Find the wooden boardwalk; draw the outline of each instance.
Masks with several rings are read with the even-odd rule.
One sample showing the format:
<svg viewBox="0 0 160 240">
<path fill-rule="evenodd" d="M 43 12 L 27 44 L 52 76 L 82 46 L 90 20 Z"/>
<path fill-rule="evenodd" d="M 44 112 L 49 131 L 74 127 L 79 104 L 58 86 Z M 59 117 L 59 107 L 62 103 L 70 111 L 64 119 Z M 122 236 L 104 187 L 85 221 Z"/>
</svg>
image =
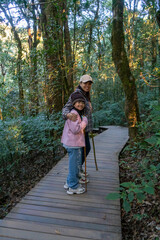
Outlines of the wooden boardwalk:
<svg viewBox="0 0 160 240">
<path fill-rule="evenodd" d="M 80 195 L 67 195 L 63 187 L 67 175 L 68 161 L 67 156 L 62 159 L 12 210 L 4 219 L 0 221 L 0 240 L 14 240 L 18 239 L 25 240 L 80 240 L 84 239 L 97 240 L 121 240 L 121 229 L 120 206 L 119 200 L 114 201 L 110 201 L 105 198 L 108 193 L 116 191 L 117 187 L 119 187 L 119 176 L 118 155 L 128 139 L 128 132 L 127 128 L 108 126 L 108 129 L 95 137 L 96 153 L 99 171 L 95 169 L 93 152 L 90 153 L 87 160 L 87 170 L 89 173 L 90 182 L 88 183 L 87 192 Z"/>
</svg>

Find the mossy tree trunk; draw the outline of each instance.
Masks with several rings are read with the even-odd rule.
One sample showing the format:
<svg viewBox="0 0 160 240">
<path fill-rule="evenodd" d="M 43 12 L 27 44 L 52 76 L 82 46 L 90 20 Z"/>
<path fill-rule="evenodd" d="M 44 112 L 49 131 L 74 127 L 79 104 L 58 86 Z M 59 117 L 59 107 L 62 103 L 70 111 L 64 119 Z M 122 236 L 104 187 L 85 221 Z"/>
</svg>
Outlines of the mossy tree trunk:
<svg viewBox="0 0 160 240">
<path fill-rule="evenodd" d="M 41 4 L 41 22 L 43 38 L 44 47 L 46 58 L 46 67 L 48 74 L 47 79 L 45 85 L 45 94 L 47 102 L 47 107 L 50 113 L 54 110 L 57 112 L 61 110 L 66 100 L 70 94 L 73 90 L 73 63 L 71 45 L 69 29 L 68 24 L 68 19 L 67 12 L 68 14 L 67 4 L 67 0 L 56 0 L 49 2 L 46 0 L 38 0 Z"/>
<path fill-rule="evenodd" d="M 63 11 L 62 4 L 62 0 L 59 1 L 55 0 L 51 2 L 46 1 L 42 0 L 39 0 L 39 2 L 44 4 L 41 4 L 41 22 L 43 38 L 44 49 L 45 51 L 46 65 L 47 73 L 45 87 L 45 92 L 47 104 L 47 108 L 50 114 L 53 110 L 57 112 L 61 110 L 63 105 L 62 102 L 62 95 L 64 79 L 64 72 L 63 70 L 64 66 L 63 57 L 63 53 L 62 38 L 63 30 L 62 32 L 63 24 L 61 19 L 62 17 Z M 46 2 L 46 4 L 43 3 Z"/>
<path fill-rule="evenodd" d="M 159 2 L 159 9 L 156 14 L 156 19 L 159 27 L 158 40 L 158 49 L 159 61 L 160 63 L 160 0 Z M 159 96 L 160 96 L 160 72 L 159 75 L 158 84 Z M 160 103 L 160 97 L 159 98 L 159 105 Z"/>
<path fill-rule="evenodd" d="M 115 64 L 116 70 L 122 82 L 124 91 L 125 93 L 125 113 L 128 124 L 129 130 L 129 135 L 132 140 L 136 138 L 137 132 L 137 128 L 136 124 L 140 121 L 139 110 L 137 92 L 136 88 L 135 79 L 131 72 L 129 65 L 129 63 L 124 45 L 125 39 L 124 40 L 123 23 L 123 18 L 124 0 L 112 0 L 113 17 L 112 38 L 112 54 L 113 60 Z"/>
<path fill-rule="evenodd" d="M 67 0 L 65 0 L 64 3 L 63 7 L 64 19 L 63 23 L 64 27 L 64 37 L 65 49 L 66 67 L 66 89 L 65 87 L 67 98 L 73 91 L 73 56 L 71 46 L 70 34 L 69 30 L 68 21 L 68 13 Z"/>
<path fill-rule="evenodd" d="M 39 41 L 38 28 L 38 22 L 36 18 L 36 10 L 34 0 L 32 0 L 32 6 L 33 24 L 33 38 L 30 46 L 29 47 L 30 51 L 30 55 L 31 73 L 31 106 L 32 104 L 31 110 L 31 114 L 33 115 L 37 115 L 39 111 L 39 98 L 38 83 L 37 66 L 37 48 Z"/>
</svg>

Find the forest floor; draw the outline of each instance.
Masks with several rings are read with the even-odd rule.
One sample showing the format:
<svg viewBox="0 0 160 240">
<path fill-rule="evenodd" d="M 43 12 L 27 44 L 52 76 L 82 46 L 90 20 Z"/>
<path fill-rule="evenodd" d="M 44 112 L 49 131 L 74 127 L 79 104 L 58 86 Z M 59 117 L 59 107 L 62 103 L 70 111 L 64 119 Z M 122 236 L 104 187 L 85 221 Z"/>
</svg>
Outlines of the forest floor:
<svg viewBox="0 0 160 240">
<path fill-rule="evenodd" d="M 127 213 L 123 210 L 121 201 L 121 208 L 122 230 L 122 240 L 160 240 L 160 190 L 158 187 L 160 183 L 157 183 L 157 187 L 155 193 L 156 194 L 148 194 L 144 200 L 140 204 L 134 199 L 131 204 L 131 210 Z M 137 156 L 140 152 L 140 149 L 136 154 L 136 156 L 132 156 L 129 151 L 125 151 L 121 154 L 119 159 L 120 167 L 120 183 L 127 182 L 135 182 L 135 178 L 141 175 L 139 165 L 139 161 Z M 157 158 L 158 161 L 158 155 Z"/>
<path fill-rule="evenodd" d="M 12 166 L 12 170 L 8 169 L 8 171 L 3 171 L 0 175 L 0 219 L 3 219 L 18 202 L 39 182 L 56 164 L 64 155 L 64 150 L 61 146 L 57 151 L 56 158 L 52 153 L 42 154 L 38 154 L 37 156 L 35 152 L 34 155 L 29 158 L 24 158 L 19 161 L 16 165 Z"/>
<path fill-rule="evenodd" d="M 4 218 L 7 214 L 22 198 L 33 187 L 39 182 L 41 178 L 47 174 L 50 169 L 56 164 L 59 159 L 63 157 L 64 153 L 61 148 L 59 152 L 59 157 L 55 160 L 52 155 L 33 157 L 26 161 L 26 159 L 22 159 L 19 165 L 14 167 L 10 173 L 10 171 L 2 173 L 0 181 L 0 219 Z M 143 201 L 143 204 L 139 204 L 135 201 L 133 201 L 132 205 L 132 209 L 128 214 L 122 209 L 121 216 L 122 214 L 122 230 L 123 240 L 160 240 L 160 221 L 158 224 L 158 219 L 160 212 L 160 192 L 156 192 L 156 195 L 149 195 L 148 198 Z M 120 181 L 125 182 L 134 181 L 133 177 L 133 173 L 137 171 L 137 166 L 134 158 L 130 156 L 129 151 L 125 151 L 120 157 Z M 139 214 L 143 218 L 138 220 L 134 218 L 134 214 Z M 127 162 L 127 169 L 125 164 L 123 164 L 124 160 Z"/>
</svg>

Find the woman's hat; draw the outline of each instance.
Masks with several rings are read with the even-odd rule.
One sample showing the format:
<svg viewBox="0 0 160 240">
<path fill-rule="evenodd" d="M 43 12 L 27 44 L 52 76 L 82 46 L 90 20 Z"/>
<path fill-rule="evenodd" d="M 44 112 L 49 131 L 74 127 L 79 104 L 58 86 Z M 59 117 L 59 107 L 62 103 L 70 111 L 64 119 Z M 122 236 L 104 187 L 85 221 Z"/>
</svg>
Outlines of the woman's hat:
<svg viewBox="0 0 160 240">
<path fill-rule="evenodd" d="M 73 105 L 77 102 L 80 101 L 85 103 L 85 99 L 83 95 L 79 92 L 75 92 L 71 94 L 72 105 Z"/>
<path fill-rule="evenodd" d="M 93 83 L 92 77 L 86 74 L 86 75 L 81 76 L 80 80 L 80 84 L 82 81 L 82 83 L 91 82 Z"/>
</svg>

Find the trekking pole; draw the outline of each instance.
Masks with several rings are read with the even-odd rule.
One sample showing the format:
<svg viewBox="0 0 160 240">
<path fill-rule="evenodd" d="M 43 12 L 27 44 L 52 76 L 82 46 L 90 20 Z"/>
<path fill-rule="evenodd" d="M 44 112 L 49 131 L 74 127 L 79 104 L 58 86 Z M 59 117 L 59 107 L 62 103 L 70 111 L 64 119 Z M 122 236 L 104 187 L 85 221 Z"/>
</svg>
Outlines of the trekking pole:
<svg viewBox="0 0 160 240">
<path fill-rule="evenodd" d="M 86 145 L 84 148 L 84 152 L 85 166 L 85 192 L 87 192 L 87 183 L 86 170 L 87 166 L 86 165 Z"/>
<path fill-rule="evenodd" d="M 93 132 L 91 132 L 91 135 L 93 147 L 94 157 L 96 169 L 97 172 L 98 170 L 98 168 L 96 159 L 95 146 L 94 141 Z"/>
</svg>

